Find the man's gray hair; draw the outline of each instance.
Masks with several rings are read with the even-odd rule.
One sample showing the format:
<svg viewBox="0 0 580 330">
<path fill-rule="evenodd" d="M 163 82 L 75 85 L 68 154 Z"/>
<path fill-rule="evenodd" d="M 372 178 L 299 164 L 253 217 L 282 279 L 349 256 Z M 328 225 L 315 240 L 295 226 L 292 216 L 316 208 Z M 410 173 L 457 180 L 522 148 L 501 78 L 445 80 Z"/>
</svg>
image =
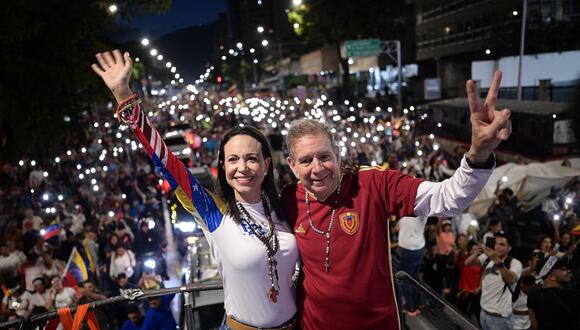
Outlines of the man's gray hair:
<svg viewBox="0 0 580 330">
<path fill-rule="evenodd" d="M 307 118 L 295 120 L 291 123 L 286 136 L 286 144 L 288 148 L 289 152 L 289 156 L 293 159 L 295 154 L 293 148 L 296 140 L 305 136 L 312 135 L 326 135 L 329 139 L 333 148 L 335 145 L 333 136 L 328 126 L 316 120 L 307 119 Z"/>
</svg>

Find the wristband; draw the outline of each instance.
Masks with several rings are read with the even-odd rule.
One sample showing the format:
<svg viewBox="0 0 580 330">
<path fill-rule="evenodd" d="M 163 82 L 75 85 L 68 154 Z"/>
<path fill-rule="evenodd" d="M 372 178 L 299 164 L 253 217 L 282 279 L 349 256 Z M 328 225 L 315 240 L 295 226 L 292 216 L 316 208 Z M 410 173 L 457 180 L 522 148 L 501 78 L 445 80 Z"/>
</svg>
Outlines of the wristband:
<svg viewBox="0 0 580 330">
<path fill-rule="evenodd" d="M 496 165 L 496 158 L 495 153 L 492 152 L 486 161 L 482 163 L 477 162 L 473 162 L 469 159 L 468 154 L 467 152 L 465 155 L 465 159 L 468 165 L 473 169 L 493 169 Z"/>
</svg>

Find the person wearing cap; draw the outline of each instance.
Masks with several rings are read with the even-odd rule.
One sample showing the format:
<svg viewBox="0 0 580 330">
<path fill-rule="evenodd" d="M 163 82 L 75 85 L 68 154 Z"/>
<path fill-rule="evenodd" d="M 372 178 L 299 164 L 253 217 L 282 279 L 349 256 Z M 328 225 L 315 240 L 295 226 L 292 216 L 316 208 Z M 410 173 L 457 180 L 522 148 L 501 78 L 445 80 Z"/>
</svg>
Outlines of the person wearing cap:
<svg viewBox="0 0 580 330">
<path fill-rule="evenodd" d="M 487 246 L 474 248 L 465 263 L 466 266 L 481 265 L 485 268 L 482 276 L 481 295 L 480 306 L 481 304 L 480 321 L 483 330 L 513 329 L 514 319 L 512 304 L 512 293 L 521 274 L 522 268 L 521 262 L 508 256 L 511 246 L 507 235 L 503 232 L 495 233 L 495 245 L 494 250 Z"/>
<path fill-rule="evenodd" d="M 528 297 L 528 310 L 531 323 L 533 329 L 580 329 L 580 306 L 578 298 L 580 295 L 580 290 L 576 289 L 564 289 L 563 286 L 571 280 L 571 272 L 567 258 L 558 258 L 555 256 L 551 256 L 540 261 L 537 265 L 538 278 L 543 281 L 542 286 L 531 291 Z"/>
</svg>

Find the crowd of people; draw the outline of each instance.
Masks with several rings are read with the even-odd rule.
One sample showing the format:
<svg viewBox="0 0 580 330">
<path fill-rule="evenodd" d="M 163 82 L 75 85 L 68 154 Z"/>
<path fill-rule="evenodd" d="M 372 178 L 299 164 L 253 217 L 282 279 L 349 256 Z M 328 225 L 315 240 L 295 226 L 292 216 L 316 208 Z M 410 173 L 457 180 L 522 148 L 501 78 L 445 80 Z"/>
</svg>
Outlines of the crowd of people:
<svg viewBox="0 0 580 330">
<path fill-rule="evenodd" d="M 510 189 L 496 189 L 495 200 L 484 217 L 477 218 L 466 209 L 461 216 L 449 218 L 403 218 L 393 225 L 396 244 L 391 245 L 400 255 L 400 269 L 420 278 L 438 293 L 457 306 L 459 310 L 485 329 L 514 329 L 545 328 L 577 328 L 578 311 L 573 302 L 580 280 L 578 237 L 580 222 L 577 218 L 580 182 L 575 177 L 563 190 L 554 186 L 544 203 L 531 212 L 522 212 L 518 199 L 525 198 L 520 191 L 516 194 Z M 411 316 L 419 315 L 425 304 L 425 297 L 418 294 L 412 286 L 404 286 L 405 312 Z M 536 242 L 523 241 L 523 234 L 534 229 L 533 222 L 540 230 Z"/>
<path fill-rule="evenodd" d="M 24 158 L 16 164 L 4 164 L 0 173 L 0 228 L 3 239 L 0 254 L 0 278 L 3 296 L 1 313 L 3 321 L 121 294 L 126 290 L 160 288 L 167 274 L 162 261 L 166 246 L 162 202 L 170 191 L 155 169 L 158 165 L 139 149 L 143 147 L 123 122 L 112 119 L 110 114 L 95 112 L 85 114 L 81 132 L 64 143 L 61 153 L 45 159 Z M 467 211 L 457 217 L 404 217 L 390 221 L 391 250 L 400 260 L 400 269 L 420 278 L 486 328 L 495 329 L 504 319 L 518 329 L 528 329 L 533 323 L 560 322 L 578 317 L 576 307 L 570 303 L 572 288 L 578 288 L 579 273 L 575 261 L 580 257 L 573 231 L 579 224 L 576 215 L 580 206 L 580 182 L 574 179 L 563 191 L 555 187 L 543 206 L 542 230 L 545 234 L 526 260 L 517 260 L 509 252 L 524 245 L 518 220 L 525 216 L 518 209 L 519 194 L 507 189 L 497 191 L 497 200 L 489 209 L 488 216 L 478 219 Z M 267 136 L 272 148 L 272 170 L 276 183 L 282 188 L 296 182 L 284 140 L 292 121 L 299 118 L 325 119 L 338 146 L 343 163 L 353 167 L 369 165 L 399 170 L 415 177 L 440 182 L 453 175 L 467 150 L 457 149 L 452 154 L 443 152 L 429 129 L 429 118 L 413 107 L 397 110 L 371 99 L 336 101 L 321 93 L 310 98 L 262 96 L 230 96 L 215 90 L 200 90 L 190 86 L 170 97 L 144 95 L 148 120 L 165 136 L 178 124 L 188 123 L 189 129 L 182 133 L 188 146 L 181 158 L 186 167 L 207 167 L 219 172 L 218 157 L 219 143 L 228 129 L 238 126 L 256 126 Z M 150 329 L 175 324 L 168 307 L 171 297 L 149 299 L 146 304 L 117 306 L 109 313 L 103 309 L 96 311 L 101 328 Z M 74 289 L 63 285 L 65 269 L 75 248 L 87 258 L 88 277 Z M 405 312 L 410 316 L 417 315 L 428 301 L 407 285 L 403 295 Z M 161 267 L 151 270 L 142 265 L 147 256 L 154 256 Z"/>
</svg>

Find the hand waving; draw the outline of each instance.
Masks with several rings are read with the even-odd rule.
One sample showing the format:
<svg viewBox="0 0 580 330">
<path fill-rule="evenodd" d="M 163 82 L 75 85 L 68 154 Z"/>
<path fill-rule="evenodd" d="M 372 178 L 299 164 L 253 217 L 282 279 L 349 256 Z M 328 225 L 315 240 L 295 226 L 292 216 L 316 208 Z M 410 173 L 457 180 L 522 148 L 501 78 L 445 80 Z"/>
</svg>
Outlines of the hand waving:
<svg viewBox="0 0 580 330">
<path fill-rule="evenodd" d="M 92 64 L 91 67 L 103 80 L 107 86 L 111 91 L 119 103 L 131 95 L 131 92 L 129 88 L 129 81 L 132 71 L 132 60 L 126 51 L 123 55 L 119 50 L 115 50 L 112 52 L 97 53 L 95 56 L 97 60 L 98 64 Z"/>
<path fill-rule="evenodd" d="M 471 147 L 469 153 L 470 160 L 476 162 L 484 162 L 488 158 L 490 153 L 498 147 L 501 142 L 507 140 L 511 133 L 511 122 L 509 119 L 512 112 L 508 109 L 504 109 L 498 112 L 495 107 L 501 80 L 502 73 L 498 69 L 495 73 L 484 104 L 476 94 L 473 80 L 467 80 L 466 86 L 470 110 L 471 114 L 470 118 L 472 126 L 472 138 Z"/>
</svg>

